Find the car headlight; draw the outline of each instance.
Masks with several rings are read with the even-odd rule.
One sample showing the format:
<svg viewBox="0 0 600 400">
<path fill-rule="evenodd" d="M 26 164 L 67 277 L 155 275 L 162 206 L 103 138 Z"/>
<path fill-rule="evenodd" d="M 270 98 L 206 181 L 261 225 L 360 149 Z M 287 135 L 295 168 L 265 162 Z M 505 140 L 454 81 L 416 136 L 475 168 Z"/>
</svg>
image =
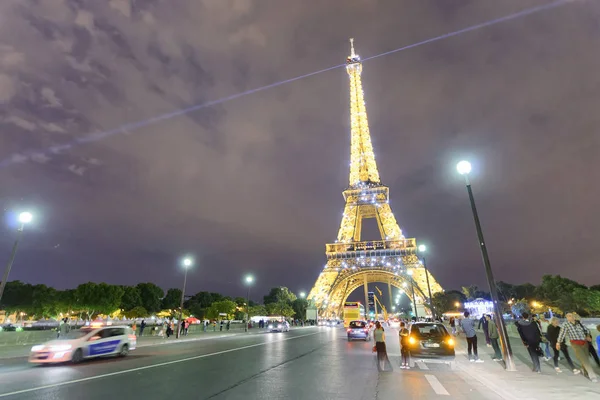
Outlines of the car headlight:
<svg viewBox="0 0 600 400">
<path fill-rule="evenodd" d="M 44 345 L 36 345 L 31 348 L 32 353 L 33 352 L 35 352 L 40 351 L 44 349 Z"/>
<path fill-rule="evenodd" d="M 448 345 L 452 347 L 453 345 L 454 347 L 455 341 L 451 338 L 449 338 L 446 342 Z"/>
<path fill-rule="evenodd" d="M 273 325 L 269 325 L 268 328 L 271 329 L 273 328 Z"/>
<path fill-rule="evenodd" d="M 279 329 L 283 328 L 282 327 L 282 325 L 280 324 L 276 327 Z"/>
<path fill-rule="evenodd" d="M 408 340 L 409 344 L 414 344 L 416 343 L 416 339 L 414 337 L 410 336 L 409 336 Z"/>
<path fill-rule="evenodd" d="M 57 345 L 53 346 L 50 346 L 50 350 L 53 351 L 57 352 L 60 351 L 65 351 L 70 349 L 73 347 L 70 345 Z"/>
</svg>

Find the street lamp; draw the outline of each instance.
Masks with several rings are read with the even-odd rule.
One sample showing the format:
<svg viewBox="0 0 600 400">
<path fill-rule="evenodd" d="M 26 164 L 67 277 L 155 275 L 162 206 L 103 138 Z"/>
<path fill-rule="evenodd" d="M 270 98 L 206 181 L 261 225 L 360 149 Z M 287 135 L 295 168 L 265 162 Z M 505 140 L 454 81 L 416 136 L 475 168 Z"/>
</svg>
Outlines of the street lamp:
<svg viewBox="0 0 600 400">
<path fill-rule="evenodd" d="M 180 310 L 177 329 L 176 338 L 180 337 L 182 317 L 183 317 L 183 313 L 184 299 L 186 287 L 187 275 L 188 270 L 193 264 L 193 260 L 189 257 L 187 257 L 182 260 L 182 265 L 185 271 L 184 276 L 183 288 L 182 291 L 180 305 Z"/>
<path fill-rule="evenodd" d="M 249 315 L 249 298 L 250 288 L 254 280 L 254 278 L 252 275 L 248 275 L 245 277 L 245 281 L 248 287 L 247 292 L 246 314 L 245 323 L 245 329 L 246 333 L 248 331 Z"/>
<path fill-rule="evenodd" d="M 17 236 L 14 243 L 8 263 L 5 269 L 3 277 L 0 283 L 0 301 L 1 301 L 6 284 L 16 255 L 17 250 L 20 239 L 24 230 L 25 225 L 29 223 L 33 220 L 33 216 L 31 212 L 24 211 L 19 214 L 18 219 L 20 224 L 17 232 Z"/>
<path fill-rule="evenodd" d="M 418 318 L 418 314 L 416 300 L 414 288 L 414 280 L 412 279 L 413 273 L 414 273 L 412 269 L 410 270 L 408 270 L 407 273 L 410 277 L 411 281 L 411 286 L 412 294 L 414 309 L 415 318 L 419 319 Z"/>
<path fill-rule="evenodd" d="M 471 164 L 467 161 L 462 160 L 458 163 L 456 167 L 459 174 L 465 176 L 465 182 L 470 202 L 482 257 L 490 290 L 490 293 L 494 307 L 495 319 L 499 328 L 499 336 L 507 371 L 516 371 L 510 343 L 508 337 L 506 326 L 503 319 L 498 299 L 497 289 L 486 247 L 480 222 L 478 215 L 472 190 L 468 175 L 471 171 Z"/>
<path fill-rule="evenodd" d="M 302 291 L 302 292 L 299 293 L 300 298 L 304 299 L 306 297 L 306 293 Z"/>
<path fill-rule="evenodd" d="M 422 244 L 418 246 L 418 250 L 422 255 L 422 263 L 425 271 L 428 290 L 429 300 L 429 304 L 432 315 L 432 317 L 434 321 L 436 320 L 436 316 L 433 304 L 429 276 L 428 270 L 426 264 L 426 260 L 424 255 L 426 251 L 426 246 Z"/>
</svg>

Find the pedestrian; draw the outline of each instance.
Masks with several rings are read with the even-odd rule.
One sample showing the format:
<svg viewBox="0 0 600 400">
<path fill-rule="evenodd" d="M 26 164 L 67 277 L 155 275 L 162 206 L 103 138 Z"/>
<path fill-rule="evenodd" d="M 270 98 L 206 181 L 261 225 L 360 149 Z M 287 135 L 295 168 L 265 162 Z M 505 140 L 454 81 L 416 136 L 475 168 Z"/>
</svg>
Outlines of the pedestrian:
<svg viewBox="0 0 600 400">
<path fill-rule="evenodd" d="M 593 345 L 593 341 L 591 339 L 587 344 L 589 353 L 594 359 L 599 368 L 600 366 L 600 360 L 598 356 L 597 352 Z M 581 318 L 578 313 L 573 313 L 576 323 L 582 326 L 583 327 L 582 323 L 581 322 Z"/>
<path fill-rule="evenodd" d="M 70 326 L 68 322 L 68 318 L 65 318 L 61 320 L 61 323 L 59 327 L 59 332 L 58 337 L 61 338 L 67 336 L 70 331 Z"/>
<path fill-rule="evenodd" d="M 386 371 L 391 371 L 392 368 L 387 355 L 385 339 L 385 331 L 378 320 L 375 324 L 374 337 L 375 345 L 373 349 L 377 352 L 377 364 L 379 372 Z"/>
<path fill-rule="evenodd" d="M 499 333 L 496 325 L 494 321 L 492 320 L 490 315 L 486 315 L 485 317 L 487 321 L 488 325 L 488 329 L 490 341 L 491 345 L 494 350 L 494 354 L 493 361 L 502 361 L 502 354 L 500 351 L 499 342 L 498 344 L 499 337 Z"/>
<path fill-rule="evenodd" d="M 561 350 L 573 373 L 578 375 L 581 371 L 575 367 L 568 351 L 568 348 L 564 340 L 560 343 L 558 343 L 558 338 L 560 331 L 559 319 L 555 317 L 552 317 L 549 325 L 547 331 L 547 338 L 552 348 L 554 353 L 553 360 L 555 370 L 558 374 L 562 372 L 559 367 L 559 355 Z"/>
<path fill-rule="evenodd" d="M 547 330 L 549 326 L 550 322 L 546 319 L 545 315 L 542 314 L 540 318 L 535 320 L 539 325 L 542 336 L 542 342 L 544 346 L 545 361 L 549 361 L 552 357 L 551 353 L 550 352 L 550 343 L 547 338 Z"/>
<path fill-rule="evenodd" d="M 591 342 L 591 336 L 589 330 L 582 324 L 576 322 L 573 313 L 567 313 L 566 316 L 567 321 L 561 327 L 557 342 L 556 348 L 559 349 L 561 344 L 568 335 L 572 347 L 576 357 L 581 364 L 583 370 L 591 381 L 595 383 L 597 382 L 597 378 L 593 370 L 589 361 L 589 357 L 588 342 Z"/>
<path fill-rule="evenodd" d="M 489 335 L 488 326 L 488 321 L 485 314 L 483 314 L 479 321 L 478 328 L 478 329 L 482 329 L 485 336 L 486 344 L 489 347 L 491 347 L 491 343 Z"/>
<path fill-rule="evenodd" d="M 181 320 L 180 329 L 180 336 L 183 336 L 185 333 L 185 320 L 183 320 L 182 322 Z"/>
<path fill-rule="evenodd" d="M 450 325 L 452 329 L 452 335 L 456 335 L 456 321 L 454 317 L 451 317 L 449 321 Z"/>
<path fill-rule="evenodd" d="M 540 348 L 541 338 L 541 332 L 537 323 L 529 320 L 529 314 L 526 312 L 522 312 L 522 319 L 516 323 L 519 334 L 524 345 L 527 349 L 533 364 L 532 372 L 542 373 L 539 359 L 543 354 Z"/>
<path fill-rule="evenodd" d="M 206 320 L 204 320 L 202 324 L 203 324 L 203 331 L 206 332 L 208 327 L 208 321 Z"/>
<path fill-rule="evenodd" d="M 229 319 L 226 324 L 226 330 L 229 331 L 230 329 L 230 325 L 231 321 Z"/>
<path fill-rule="evenodd" d="M 400 369 L 410 369 L 409 360 L 408 342 L 408 338 L 409 332 L 406 326 L 405 322 L 400 322 L 399 335 L 401 354 L 401 358 Z"/>
<path fill-rule="evenodd" d="M 462 329 L 465 334 L 467 343 L 469 362 L 476 362 L 481 363 L 485 361 L 479 359 L 478 355 L 477 342 L 477 337 L 475 327 L 475 320 L 470 318 L 470 312 L 465 310 L 464 315 L 464 319 L 459 320 L 459 325 Z"/>
<path fill-rule="evenodd" d="M 188 334 L 189 325 L 190 325 L 189 321 L 185 320 L 184 329 L 184 335 L 187 336 Z"/>
<path fill-rule="evenodd" d="M 221 331 L 223 330 L 224 322 L 222 319 L 220 322 L 220 331 Z"/>
<path fill-rule="evenodd" d="M 143 319 L 140 324 L 140 331 L 139 336 L 142 336 L 143 334 L 143 332 L 146 326 L 145 320 Z"/>
<path fill-rule="evenodd" d="M 600 334 L 596 337 L 596 344 L 599 357 L 600 355 Z M 597 325 L 596 330 L 600 333 L 600 325 Z"/>
</svg>

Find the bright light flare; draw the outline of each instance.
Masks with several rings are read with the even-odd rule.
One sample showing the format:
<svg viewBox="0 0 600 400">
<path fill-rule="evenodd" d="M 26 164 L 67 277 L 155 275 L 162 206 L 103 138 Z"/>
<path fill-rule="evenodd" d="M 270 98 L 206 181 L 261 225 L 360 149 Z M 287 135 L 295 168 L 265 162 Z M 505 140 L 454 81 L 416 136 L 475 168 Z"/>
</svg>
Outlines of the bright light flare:
<svg viewBox="0 0 600 400">
<path fill-rule="evenodd" d="M 460 161 L 457 165 L 456 168 L 459 174 L 463 175 L 468 174 L 470 173 L 472 168 L 470 162 L 463 160 L 464 161 Z"/>
<path fill-rule="evenodd" d="M 19 222 L 23 223 L 21 224 L 26 224 L 31 222 L 33 218 L 33 217 L 32 213 L 28 212 L 21 212 L 18 217 Z"/>
</svg>

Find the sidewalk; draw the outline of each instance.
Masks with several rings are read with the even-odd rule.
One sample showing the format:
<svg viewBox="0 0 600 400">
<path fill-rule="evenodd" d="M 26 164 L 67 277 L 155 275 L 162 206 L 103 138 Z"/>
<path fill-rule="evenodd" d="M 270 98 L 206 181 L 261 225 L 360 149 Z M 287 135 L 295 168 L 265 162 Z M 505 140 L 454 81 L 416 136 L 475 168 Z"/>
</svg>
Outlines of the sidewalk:
<svg viewBox="0 0 600 400">
<path fill-rule="evenodd" d="M 180 343 L 199 341 L 213 339 L 246 335 L 254 335 L 264 333 L 264 329 L 253 328 L 246 332 L 241 329 L 237 329 L 234 331 L 218 331 L 197 332 L 177 339 L 174 335 L 169 338 L 156 336 L 145 335 L 137 338 L 137 348 L 165 345 L 174 345 Z M 32 346 L 37 342 L 32 344 L 24 344 L 5 346 L 0 346 L 0 359 L 17 358 L 27 357 Z M 314 326 L 307 326 L 303 327 L 293 327 L 292 330 L 296 330 L 314 328 Z"/>
<path fill-rule="evenodd" d="M 548 363 L 541 359 L 541 374 L 532 372 L 532 363 L 526 349 L 518 339 L 510 338 L 515 363 L 518 372 L 508 372 L 504 370 L 504 362 L 492 362 L 493 349 L 486 346 L 484 334 L 478 334 L 478 354 L 485 363 L 472 363 L 468 361 L 466 340 L 464 334 L 456 338 L 456 354 L 457 368 L 470 380 L 478 381 L 487 388 L 505 399 L 533 400 L 538 399 L 550 400 L 554 399 L 559 400 L 571 398 L 591 399 L 600 397 L 600 383 L 595 384 L 581 374 L 577 375 L 573 374 L 564 360 L 559 361 L 559 365 L 563 372 L 559 373 L 555 372 L 552 359 Z M 572 351 L 569 351 L 574 363 L 579 366 Z M 595 368 L 596 374 L 600 376 L 600 369 Z"/>
</svg>

